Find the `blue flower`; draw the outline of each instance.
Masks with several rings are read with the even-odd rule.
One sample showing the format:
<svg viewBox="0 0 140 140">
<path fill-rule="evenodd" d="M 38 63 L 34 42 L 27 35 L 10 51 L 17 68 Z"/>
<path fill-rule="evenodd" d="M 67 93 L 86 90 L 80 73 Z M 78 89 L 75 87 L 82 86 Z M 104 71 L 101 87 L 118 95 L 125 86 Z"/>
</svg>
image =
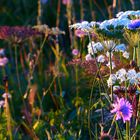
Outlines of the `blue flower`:
<svg viewBox="0 0 140 140">
<path fill-rule="evenodd" d="M 137 20 L 133 20 L 129 25 L 128 23 L 128 28 L 133 30 L 134 29 L 140 28 L 140 20 L 138 18 Z"/>
<path fill-rule="evenodd" d="M 41 0 L 42 5 L 43 4 L 46 4 L 48 0 Z"/>
</svg>

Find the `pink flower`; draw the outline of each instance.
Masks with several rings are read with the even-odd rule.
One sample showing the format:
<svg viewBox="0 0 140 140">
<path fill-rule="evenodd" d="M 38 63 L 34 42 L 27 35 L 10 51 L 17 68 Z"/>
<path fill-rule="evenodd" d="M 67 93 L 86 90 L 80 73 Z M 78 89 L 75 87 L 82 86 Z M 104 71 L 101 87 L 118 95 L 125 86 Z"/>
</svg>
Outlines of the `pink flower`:
<svg viewBox="0 0 140 140">
<path fill-rule="evenodd" d="M 5 66 L 8 62 L 8 58 L 7 57 L 3 57 L 1 58 L 0 59 L 0 66 Z"/>
<path fill-rule="evenodd" d="M 118 120 L 122 118 L 124 123 L 127 121 L 131 121 L 130 120 L 132 116 L 133 111 L 132 110 L 132 105 L 128 102 L 130 101 L 125 100 L 127 99 L 121 98 L 119 99 L 118 97 L 117 100 L 113 105 L 114 109 L 110 111 L 112 112 L 110 113 L 116 113 L 116 120 Z"/>
<path fill-rule="evenodd" d="M 78 49 L 73 49 L 72 52 L 73 55 L 76 56 L 80 53 L 79 52 Z"/>
<path fill-rule="evenodd" d="M 71 0 L 64 0 L 61 2 L 65 5 L 67 5 L 71 3 Z"/>
<path fill-rule="evenodd" d="M 78 29 L 76 30 L 75 31 L 75 35 L 80 38 L 85 37 L 83 36 L 88 35 L 83 31 Z"/>
<path fill-rule="evenodd" d="M 2 100 L 0 100 L 0 108 L 3 107 L 5 102 Z"/>
<path fill-rule="evenodd" d="M 11 98 L 11 94 L 7 93 L 3 93 L 2 97 L 5 98 L 6 98 L 6 96 L 9 98 Z"/>
</svg>

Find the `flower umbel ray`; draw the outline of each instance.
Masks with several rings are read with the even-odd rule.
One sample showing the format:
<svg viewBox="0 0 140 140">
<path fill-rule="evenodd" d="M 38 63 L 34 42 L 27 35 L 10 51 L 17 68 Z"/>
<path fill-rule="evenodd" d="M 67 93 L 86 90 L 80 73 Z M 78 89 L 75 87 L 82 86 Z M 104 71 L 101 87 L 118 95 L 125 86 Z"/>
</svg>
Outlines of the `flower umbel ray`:
<svg viewBox="0 0 140 140">
<path fill-rule="evenodd" d="M 110 111 L 112 112 L 110 113 L 116 113 L 116 120 L 118 120 L 122 118 L 124 123 L 127 121 L 131 121 L 130 120 L 132 116 L 132 111 L 133 113 L 132 109 L 132 105 L 129 103 L 130 102 L 126 100 L 128 99 L 120 98 L 121 99 L 117 98 L 117 100 L 113 105 L 114 109 Z"/>
</svg>

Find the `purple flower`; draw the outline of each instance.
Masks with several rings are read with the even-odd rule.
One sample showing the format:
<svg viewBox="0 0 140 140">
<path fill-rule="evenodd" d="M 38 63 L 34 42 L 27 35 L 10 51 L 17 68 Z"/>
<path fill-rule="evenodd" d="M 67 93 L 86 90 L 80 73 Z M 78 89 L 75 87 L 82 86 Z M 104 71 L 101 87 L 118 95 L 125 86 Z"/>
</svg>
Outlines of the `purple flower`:
<svg viewBox="0 0 140 140">
<path fill-rule="evenodd" d="M 128 28 L 133 30 L 134 29 L 140 28 L 140 20 L 138 18 L 137 20 L 133 20 L 129 25 L 128 23 Z"/>
<path fill-rule="evenodd" d="M 132 109 L 132 105 L 128 102 L 130 101 L 125 100 L 127 99 L 121 98 L 119 99 L 118 97 L 117 100 L 113 105 L 114 109 L 110 111 L 112 112 L 110 113 L 116 113 L 116 120 L 118 120 L 122 118 L 124 123 L 127 121 L 131 121 L 130 120 L 132 116 L 132 111 L 133 113 Z"/>
<path fill-rule="evenodd" d="M 80 53 L 79 52 L 78 49 L 73 49 L 72 52 L 73 55 L 76 56 Z"/>
</svg>

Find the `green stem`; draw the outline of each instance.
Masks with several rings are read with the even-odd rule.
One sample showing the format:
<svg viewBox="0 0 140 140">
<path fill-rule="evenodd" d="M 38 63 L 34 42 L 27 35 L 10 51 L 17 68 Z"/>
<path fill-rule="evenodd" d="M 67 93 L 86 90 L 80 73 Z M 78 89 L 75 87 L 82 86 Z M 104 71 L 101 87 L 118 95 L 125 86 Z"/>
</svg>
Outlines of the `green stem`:
<svg viewBox="0 0 140 140">
<path fill-rule="evenodd" d="M 137 112 L 137 116 L 135 126 L 135 128 L 137 128 L 139 119 L 138 118 L 140 115 L 140 110 L 138 108 Z M 139 96 L 138 101 L 138 106 L 139 108 L 140 98 L 140 94 L 137 96 Z M 135 136 L 134 140 L 137 138 Z"/>
<path fill-rule="evenodd" d="M 137 54 L 136 53 L 137 57 L 137 65 L 139 68 L 140 64 L 140 40 L 138 43 L 138 47 L 136 48 L 136 52 Z"/>
<path fill-rule="evenodd" d="M 134 46 L 133 50 L 134 48 L 133 53 L 133 61 L 137 62 L 136 61 L 136 57 L 137 59 L 136 54 L 136 46 Z"/>
<path fill-rule="evenodd" d="M 78 85 L 78 69 L 77 64 L 75 68 L 76 76 L 75 74 L 76 86 L 76 96 L 78 97 L 79 96 Z"/>
<path fill-rule="evenodd" d="M 90 139 L 91 140 L 92 140 L 91 126 L 90 123 L 90 116 L 91 112 L 90 114 L 90 108 L 92 101 L 92 97 L 94 86 L 95 80 L 96 82 L 96 77 L 98 73 L 99 72 L 97 72 L 94 79 L 93 80 L 92 86 L 91 90 L 89 103 L 88 116 L 88 128 Z"/>
<path fill-rule="evenodd" d="M 90 35 L 90 33 L 88 33 L 88 37 L 92 47 L 93 55 L 96 65 L 96 66 L 98 70 L 99 76 L 101 80 L 103 87 L 106 93 L 107 93 L 107 91 L 104 83 L 103 78 L 101 74 L 100 68 L 97 61 L 93 48 L 92 41 Z"/>
<path fill-rule="evenodd" d="M 16 69 L 17 79 L 19 91 L 21 95 L 22 98 L 22 92 L 20 80 L 19 75 L 18 66 L 18 62 L 17 49 L 18 46 L 15 46 L 15 61 Z"/>
<path fill-rule="evenodd" d="M 130 124 L 128 120 L 126 123 L 126 140 L 129 140 L 130 130 Z"/>
<path fill-rule="evenodd" d="M 24 96 L 25 100 L 27 98 L 28 92 L 30 88 L 31 84 L 31 78 L 33 75 L 36 65 L 38 64 L 39 58 L 43 49 L 45 42 L 47 38 L 45 37 L 40 47 L 40 49 L 37 57 L 34 65 L 32 69 L 30 69 L 28 79 L 28 83 Z"/>
<path fill-rule="evenodd" d="M 110 129 L 108 130 L 108 134 L 110 134 L 112 128 L 116 119 L 116 114 L 113 118 Z"/>
<path fill-rule="evenodd" d="M 102 105 L 101 107 L 101 116 L 102 124 L 104 124 L 104 113 Z M 99 82 L 99 86 L 100 98 L 101 104 L 102 102 L 101 89 L 101 85 L 99 80 L 98 84 Z"/>
<path fill-rule="evenodd" d="M 110 76 L 112 73 L 112 51 L 110 49 L 109 53 L 109 57 L 110 69 Z M 111 91 L 111 100 L 113 103 L 113 86 L 112 84 L 110 91 L 111 89 L 110 93 Z"/>
</svg>

